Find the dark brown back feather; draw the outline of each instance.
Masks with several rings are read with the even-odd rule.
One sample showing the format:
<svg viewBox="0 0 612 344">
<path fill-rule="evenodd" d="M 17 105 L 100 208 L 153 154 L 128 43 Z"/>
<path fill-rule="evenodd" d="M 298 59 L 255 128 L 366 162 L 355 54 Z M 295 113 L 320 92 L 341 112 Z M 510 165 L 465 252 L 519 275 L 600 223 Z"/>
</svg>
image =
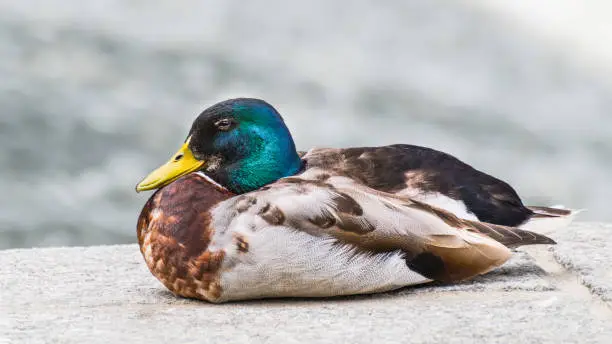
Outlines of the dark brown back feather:
<svg viewBox="0 0 612 344">
<path fill-rule="evenodd" d="M 427 192 L 439 193 L 464 203 L 469 211 L 476 215 L 480 221 L 508 226 L 517 226 L 525 222 L 533 214 L 531 210 L 524 206 L 519 196 L 511 186 L 500 180 L 480 171 L 450 155 L 430 148 L 403 144 L 378 147 L 367 147 L 340 149 L 315 149 L 303 157 L 306 169 L 316 167 L 346 176 L 373 189 L 389 193 L 397 193 L 408 186 Z"/>
</svg>

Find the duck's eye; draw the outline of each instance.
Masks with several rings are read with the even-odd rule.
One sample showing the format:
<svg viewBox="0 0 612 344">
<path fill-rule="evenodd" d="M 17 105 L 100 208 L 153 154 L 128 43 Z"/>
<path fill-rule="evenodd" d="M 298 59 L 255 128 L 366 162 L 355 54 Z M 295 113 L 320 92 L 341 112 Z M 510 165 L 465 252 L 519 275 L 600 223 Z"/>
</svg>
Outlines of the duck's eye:
<svg viewBox="0 0 612 344">
<path fill-rule="evenodd" d="M 233 123 L 232 122 L 230 119 L 222 119 L 215 122 L 215 126 L 220 130 L 222 131 L 226 131 L 230 129 L 231 128 Z"/>
</svg>

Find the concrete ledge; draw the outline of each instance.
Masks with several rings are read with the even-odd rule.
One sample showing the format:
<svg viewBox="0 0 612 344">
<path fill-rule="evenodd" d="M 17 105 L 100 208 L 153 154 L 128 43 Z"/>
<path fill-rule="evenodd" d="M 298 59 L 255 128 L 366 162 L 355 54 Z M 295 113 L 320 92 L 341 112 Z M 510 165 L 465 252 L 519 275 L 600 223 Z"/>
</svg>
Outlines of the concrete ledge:
<svg viewBox="0 0 612 344">
<path fill-rule="evenodd" d="M 599 296 L 605 301 L 612 304 L 612 224 L 577 223 L 568 230 L 565 230 L 555 234 L 555 239 L 561 243 L 553 248 L 555 258 L 566 268 L 576 272 L 582 283 L 588 287 L 591 292 Z"/>
<path fill-rule="evenodd" d="M 520 252 L 504 267 L 468 283 L 447 286 L 434 285 L 375 295 L 315 300 L 274 300 L 215 305 L 174 297 L 147 271 L 136 245 L 78 248 L 60 248 L 0 251 L 0 343 L 100 343 L 119 342 L 234 343 L 271 342 L 364 343 L 383 342 L 444 343 L 503 342 L 526 343 L 610 343 L 612 336 L 612 271 L 609 267 L 612 257 L 612 225 L 579 223 L 552 236 L 560 243 L 555 248 L 534 247 Z"/>
</svg>

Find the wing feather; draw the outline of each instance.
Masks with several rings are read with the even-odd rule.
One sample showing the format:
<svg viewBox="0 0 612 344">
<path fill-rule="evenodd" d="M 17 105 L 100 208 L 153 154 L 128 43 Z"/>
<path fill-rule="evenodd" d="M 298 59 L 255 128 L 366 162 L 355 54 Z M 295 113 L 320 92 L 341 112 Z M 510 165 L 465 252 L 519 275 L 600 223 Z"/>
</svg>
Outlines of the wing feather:
<svg viewBox="0 0 612 344">
<path fill-rule="evenodd" d="M 447 282 L 461 280 L 485 273 L 499 266 L 511 257 L 511 252 L 505 245 L 512 247 L 526 244 L 545 243 L 555 243 L 544 236 L 512 228 L 459 219 L 450 213 L 423 203 L 374 190 L 343 177 L 319 178 L 292 177 L 279 180 L 262 190 L 242 196 L 250 199 L 227 200 L 219 211 L 230 212 L 227 208 L 238 208 L 243 212 L 234 218 L 224 218 L 228 223 L 215 225 L 233 227 L 229 233 L 239 231 L 247 223 L 256 224 L 255 231 L 267 226 L 278 226 L 286 230 L 303 231 L 315 236 L 328 236 L 361 252 L 373 254 L 398 251 L 402 252 L 409 268 L 430 279 Z M 275 214 L 269 214 L 272 208 Z M 245 210 L 244 204 L 250 205 Z M 246 216 L 249 220 L 241 219 Z"/>
</svg>

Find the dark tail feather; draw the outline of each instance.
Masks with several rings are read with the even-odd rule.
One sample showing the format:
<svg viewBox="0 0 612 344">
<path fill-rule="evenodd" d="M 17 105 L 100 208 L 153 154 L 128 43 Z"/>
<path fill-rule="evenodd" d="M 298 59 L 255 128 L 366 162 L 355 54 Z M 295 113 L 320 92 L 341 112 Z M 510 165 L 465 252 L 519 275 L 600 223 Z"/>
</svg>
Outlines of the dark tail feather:
<svg viewBox="0 0 612 344">
<path fill-rule="evenodd" d="M 533 217 L 560 217 L 572 215 L 573 211 L 570 209 L 564 209 L 547 207 L 537 206 L 529 206 L 528 208 L 534 213 Z"/>
<path fill-rule="evenodd" d="M 542 244 L 557 244 L 554 240 L 544 235 L 532 231 L 499 225 L 476 221 L 464 220 L 445 210 L 431 206 L 422 202 L 411 200 L 412 203 L 407 205 L 409 206 L 433 213 L 448 224 L 458 229 L 461 229 L 487 236 L 510 248 L 527 245 Z"/>
<path fill-rule="evenodd" d="M 517 228 L 509 227 L 474 221 L 469 221 L 470 225 L 467 229 L 472 232 L 481 234 L 491 238 L 510 248 L 527 245 L 542 244 L 557 244 L 554 240 L 546 236 L 531 231 L 523 230 Z"/>
</svg>

